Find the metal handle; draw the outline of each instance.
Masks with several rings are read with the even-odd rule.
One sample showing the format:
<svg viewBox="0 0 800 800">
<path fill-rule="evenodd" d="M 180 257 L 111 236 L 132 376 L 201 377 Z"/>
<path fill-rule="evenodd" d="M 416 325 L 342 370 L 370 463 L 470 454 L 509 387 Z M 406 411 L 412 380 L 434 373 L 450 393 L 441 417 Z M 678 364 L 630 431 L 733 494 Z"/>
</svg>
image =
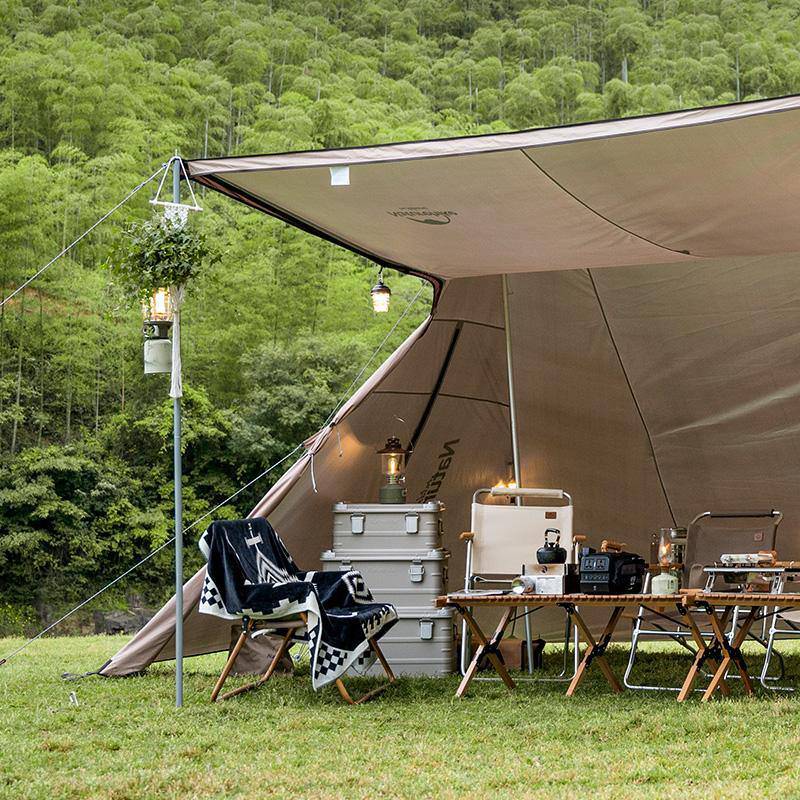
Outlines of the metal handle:
<svg viewBox="0 0 800 800">
<path fill-rule="evenodd" d="M 405 532 L 408 534 L 417 534 L 419 531 L 419 514 L 415 513 L 409 513 L 405 515 Z"/>
<path fill-rule="evenodd" d="M 362 534 L 365 532 L 365 514 L 350 514 L 351 528 L 351 533 L 355 535 Z"/>
<path fill-rule="evenodd" d="M 763 518 L 781 516 L 781 512 L 774 509 L 767 511 L 731 512 L 707 512 L 702 516 L 707 516 L 711 518 Z"/>
<path fill-rule="evenodd" d="M 522 488 L 492 487 L 490 491 L 491 496 L 528 497 L 533 497 L 555 499 L 564 499 L 565 494 L 562 489 L 528 488 Z"/>
<path fill-rule="evenodd" d="M 708 518 L 721 519 L 770 518 L 775 520 L 775 528 L 779 525 L 783 518 L 782 512 L 776 509 L 772 509 L 768 511 L 730 512 L 712 512 L 708 511 L 698 514 L 689 524 L 688 528 L 691 528 L 702 519 Z"/>
</svg>

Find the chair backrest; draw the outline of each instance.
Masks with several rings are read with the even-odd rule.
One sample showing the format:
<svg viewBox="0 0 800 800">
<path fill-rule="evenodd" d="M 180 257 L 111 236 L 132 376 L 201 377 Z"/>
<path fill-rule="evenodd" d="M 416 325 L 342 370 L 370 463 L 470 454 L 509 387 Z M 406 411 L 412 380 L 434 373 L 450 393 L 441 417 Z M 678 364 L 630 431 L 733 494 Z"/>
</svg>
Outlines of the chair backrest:
<svg viewBox="0 0 800 800">
<path fill-rule="evenodd" d="M 480 489 L 473 498 L 471 521 L 471 529 L 474 534 L 467 568 L 471 575 L 519 575 L 524 564 L 536 563 L 536 552 L 544 543 L 546 529 L 551 528 L 560 530 L 560 543 L 567 551 L 567 562 L 573 562 L 573 508 L 570 496 L 562 490 L 544 489 L 497 489 Z M 507 505 L 481 503 L 479 497 L 486 495 L 528 499 L 536 498 L 565 500 L 567 505 Z"/>
<path fill-rule="evenodd" d="M 686 548 L 684 570 L 687 588 L 703 588 L 706 583 L 706 576 L 702 569 L 718 561 L 724 553 L 749 553 L 776 550 L 777 530 L 782 518 L 781 511 L 772 510 L 748 512 L 705 512 L 694 518 L 687 528 Z"/>
<path fill-rule="evenodd" d="M 250 518 L 241 520 L 222 520 L 213 522 L 209 529 L 212 534 L 222 536 L 228 547 L 235 555 L 245 582 L 253 585 L 262 583 L 279 584 L 290 580 L 298 573 L 298 569 L 281 539 L 268 521 L 262 518 Z"/>
</svg>

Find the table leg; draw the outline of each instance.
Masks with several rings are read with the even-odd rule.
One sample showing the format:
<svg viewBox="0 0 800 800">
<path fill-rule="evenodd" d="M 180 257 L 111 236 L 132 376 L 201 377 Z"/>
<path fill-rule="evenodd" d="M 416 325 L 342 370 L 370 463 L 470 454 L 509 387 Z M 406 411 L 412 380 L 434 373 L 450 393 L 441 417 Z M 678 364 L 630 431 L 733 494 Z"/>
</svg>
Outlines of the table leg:
<svg viewBox="0 0 800 800">
<path fill-rule="evenodd" d="M 514 608 L 510 607 L 506 609 L 491 639 L 487 640 L 471 613 L 465 608 L 458 607 L 458 609 L 479 644 L 456 692 L 457 697 L 462 697 L 476 675 L 480 661 L 485 655 L 501 678 L 509 689 L 515 688 L 514 682 L 508 673 L 502 660 L 498 655 L 497 647 L 514 612 Z"/>
<path fill-rule="evenodd" d="M 733 640 L 730 647 L 732 659 L 739 672 L 746 691 L 749 695 L 754 694 L 754 688 L 745 662 L 741 652 L 741 647 L 744 643 L 757 617 L 758 607 L 752 607 Z"/>
<path fill-rule="evenodd" d="M 731 663 L 735 664 L 740 674 L 745 693 L 751 696 L 754 692 L 753 686 L 740 649 L 748 634 L 756 615 L 757 608 L 753 606 L 731 642 L 729 642 L 724 632 L 726 622 L 729 615 L 724 615 L 718 620 L 714 611 L 710 609 L 710 620 L 715 636 L 715 640 L 720 644 L 724 655 L 711 681 L 702 698 L 703 703 L 709 701 L 726 676 Z"/>
<path fill-rule="evenodd" d="M 693 618 L 689 609 L 682 605 L 678 605 L 678 611 L 686 626 L 690 631 L 697 648 L 696 656 L 677 698 L 678 702 L 682 702 L 690 695 L 703 664 L 707 661 L 715 671 L 719 668 L 718 660 L 715 656 L 717 651 L 712 645 L 716 638 L 710 642 L 706 641 Z M 722 679 L 719 684 L 720 691 L 727 696 L 731 693 L 726 681 Z"/>
<path fill-rule="evenodd" d="M 567 690 L 566 695 L 571 697 L 583 679 L 591 663 L 596 660 L 598 665 L 615 693 L 621 693 L 623 688 L 607 661 L 604 654 L 624 609 L 622 606 L 615 606 L 609 620 L 600 636 L 599 640 L 595 640 L 591 632 L 575 606 L 565 605 L 572 621 L 577 627 L 588 645 L 585 653 Z"/>
</svg>

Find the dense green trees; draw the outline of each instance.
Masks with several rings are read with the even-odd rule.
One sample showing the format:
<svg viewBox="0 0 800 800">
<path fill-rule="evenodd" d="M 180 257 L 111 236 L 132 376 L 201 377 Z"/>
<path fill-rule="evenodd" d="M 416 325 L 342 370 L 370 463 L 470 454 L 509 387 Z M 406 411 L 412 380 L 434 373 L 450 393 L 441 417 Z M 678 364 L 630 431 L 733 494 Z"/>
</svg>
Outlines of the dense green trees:
<svg viewBox="0 0 800 800">
<path fill-rule="evenodd" d="M 5 295 L 178 149 L 187 157 L 351 145 L 585 121 L 800 91 L 800 24 L 796 0 L 271 0 L 267 3 L 212 0 L 98 0 L 92 3 L 0 0 L 0 291 Z M 169 409 L 163 380 L 142 377 L 140 321 L 100 267 L 129 224 L 151 215 L 145 191 L 0 313 L 0 602 L 41 602 L 84 592 L 169 535 Z M 192 285 L 185 309 L 187 514 L 199 514 L 315 430 L 418 288 L 418 280 L 389 274 L 395 300 L 388 318 L 373 317 L 367 298 L 375 269 L 364 261 L 206 191 L 197 223 L 221 255 Z M 388 344 L 396 344 L 424 315 L 430 294 L 426 291 Z M 268 487 L 269 479 L 219 513 L 240 514 Z M 159 586 L 166 561 L 147 574 L 150 587 Z"/>
</svg>

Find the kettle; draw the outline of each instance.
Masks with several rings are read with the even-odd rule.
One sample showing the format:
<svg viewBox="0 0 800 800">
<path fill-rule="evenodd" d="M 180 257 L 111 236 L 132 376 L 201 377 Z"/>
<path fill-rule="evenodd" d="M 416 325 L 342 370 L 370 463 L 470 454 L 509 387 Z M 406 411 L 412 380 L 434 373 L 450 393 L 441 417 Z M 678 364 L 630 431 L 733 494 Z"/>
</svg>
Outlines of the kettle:
<svg viewBox="0 0 800 800">
<path fill-rule="evenodd" d="M 567 553 L 566 549 L 560 546 L 560 530 L 552 528 L 547 528 L 543 537 L 545 538 L 544 545 L 537 550 L 537 560 L 539 564 L 562 564 L 566 562 L 567 558 Z M 555 534 L 555 541 L 549 541 L 549 534 Z"/>
</svg>

